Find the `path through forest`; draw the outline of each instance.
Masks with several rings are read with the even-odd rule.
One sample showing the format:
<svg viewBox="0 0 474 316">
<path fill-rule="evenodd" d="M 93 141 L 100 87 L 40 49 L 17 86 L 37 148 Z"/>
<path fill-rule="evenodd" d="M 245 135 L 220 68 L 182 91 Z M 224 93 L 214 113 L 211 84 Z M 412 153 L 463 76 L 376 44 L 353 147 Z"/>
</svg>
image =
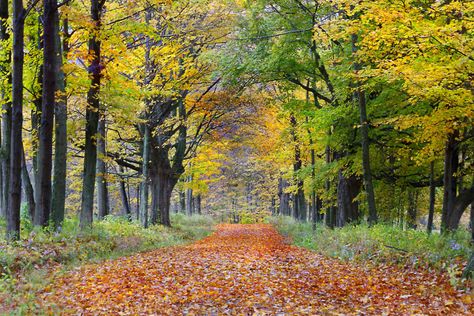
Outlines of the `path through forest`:
<svg viewBox="0 0 474 316">
<path fill-rule="evenodd" d="M 63 312 L 91 314 L 151 314 L 224 315 L 228 314 L 267 315 L 315 315 L 351 314 L 359 312 L 363 314 L 431 314 L 450 315 L 469 314 L 474 307 L 468 299 L 452 289 L 446 280 L 436 275 L 402 270 L 392 267 L 374 269 L 323 257 L 310 251 L 289 245 L 271 225 L 220 225 L 213 235 L 189 246 L 171 247 L 80 268 L 57 279 L 41 296 L 43 307 L 59 304 Z"/>
</svg>

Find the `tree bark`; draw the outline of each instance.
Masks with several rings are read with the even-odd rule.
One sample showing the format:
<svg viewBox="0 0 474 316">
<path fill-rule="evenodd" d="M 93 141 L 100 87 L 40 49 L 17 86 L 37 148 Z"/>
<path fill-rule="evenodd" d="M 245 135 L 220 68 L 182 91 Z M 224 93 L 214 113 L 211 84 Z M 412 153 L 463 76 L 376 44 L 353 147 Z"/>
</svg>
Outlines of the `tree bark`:
<svg viewBox="0 0 474 316">
<path fill-rule="evenodd" d="M 429 206 L 429 211 L 427 227 L 427 234 L 431 234 L 433 229 L 434 209 L 435 211 L 436 188 L 434 182 L 434 162 L 430 162 L 430 185 Z"/>
<path fill-rule="evenodd" d="M 355 175 L 351 175 L 348 177 L 344 175 L 342 170 L 339 170 L 338 181 L 337 195 L 338 195 L 337 199 L 338 203 L 336 219 L 336 227 L 342 227 L 349 223 L 358 221 L 360 215 L 359 213 L 358 202 L 353 200 L 359 195 L 360 189 L 360 181 Z"/>
<path fill-rule="evenodd" d="M 43 68 L 42 101 L 41 122 L 39 136 L 39 153 L 38 158 L 39 170 L 39 183 L 36 204 L 35 218 L 34 222 L 35 226 L 47 226 L 49 223 L 51 209 L 52 187 L 52 156 L 54 116 L 56 85 L 56 67 L 57 49 L 55 32 L 58 18 L 56 0 L 43 0 Z"/>
<path fill-rule="evenodd" d="M 21 155 L 22 163 L 22 182 L 26 199 L 27 202 L 30 219 L 33 222 L 35 210 L 36 206 L 35 207 L 35 202 L 34 191 L 29 174 L 26 163 L 26 159 L 23 145 L 22 148 L 22 157 Z"/>
<path fill-rule="evenodd" d="M 325 218 L 325 222 L 328 227 L 332 229 L 335 227 L 336 218 L 335 213 L 335 209 L 332 201 L 327 199 L 326 204 L 327 204 L 326 209 Z M 332 163 L 331 162 L 331 150 L 329 145 L 327 145 L 325 150 L 326 160 L 326 164 Z M 327 179 L 325 184 L 327 193 L 328 192 L 330 192 L 331 187 L 331 183 L 329 179 Z"/>
<path fill-rule="evenodd" d="M 148 208 L 149 176 L 149 171 L 150 149 L 150 131 L 149 127 L 147 123 L 145 123 L 143 128 L 144 132 L 143 136 L 142 171 L 142 179 L 140 187 L 140 199 L 139 218 L 141 223 L 143 227 L 148 228 Z"/>
<path fill-rule="evenodd" d="M 179 211 L 184 214 L 185 214 L 186 210 L 186 202 L 185 195 L 186 195 L 184 190 L 180 190 L 179 193 Z"/>
<path fill-rule="evenodd" d="M 456 132 L 449 135 L 447 141 L 445 148 L 444 169 L 443 181 L 444 185 L 443 190 L 443 204 L 441 224 L 441 230 L 443 233 L 452 229 L 449 226 L 449 219 L 453 212 L 454 206 L 457 190 L 457 179 L 456 174 L 458 170 L 458 144 L 456 140 L 457 134 Z"/>
<path fill-rule="evenodd" d="M 159 223 L 160 219 L 159 198 L 157 193 L 160 185 L 159 180 L 156 175 L 153 171 L 153 168 L 150 168 L 151 191 L 152 193 L 152 203 L 150 220 L 150 224 L 154 225 L 158 223 Z"/>
<path fill-rule="evenodd" d="M 119 165 L 119 170 L 121 174 L 120 181 L 120 192 L 122 204 L 123 213 L 127 218 L 127 219 L 131 220 L 131 210 L 129 201 L 127 193 L 125 181 L 123 176 L 125 171 L 123 166 Z"/>
<path fill-rule="evenodd" d="M 289 216 L 290 214 L 290 209 L 289 204 L 290 194 L 285 192 L 285 189 L 289 186 L 288 182 L 284 179 L 280 177 L 279 181 L 278 192 L 280 202 L 279 209 L 279 213 L 280 215 Z"/>
<path fill-rule="evenodd" d="M 474 246 L 474 202 L 471 203 L 470 216 L 470 220 L 471 238 L 471 244 L 473 244 Z"/>
<path fill-rule="evenodd" d="M 201 215 L 201 194 L 198 194 L 195 198 L 195 204 L 194 202 L 195 209 L 195 213 L 199 215 Z"/>
<path fill-rule="evenodd" d="M 21 197 L 21 159 L 17 159 L 22 156 L 22 147 L 23 99 L 23 77 L 24 55 L 24 27 L 25 11 L 22 0 L 13 0 L 13 56 L 12 79 L 12 114 L 10 164 L 9 195 L 9 206 L 7 210 L 7 239 L 12 240 L 19 239 L 20 233 L 20 219 Z"/>
<path fill-rule="evenodd" d="M 100 103 L 99 97 L 101 80 L 101 70 L 102 66 L 101 59 L 101 44 L 100 40 L 94 33 L 100 31 L 101 25 L 101 13 L 105 0 L 91 0 L 91 18 L 94 25 L 94 29 L 89 40 L 89 54 L 91 57 L 91 63 L 88 70 L 91 81 L 90 87 L 87 95 L 86 128 L 84 155 L 84 163 L 82 197 L 80 220 L 80 227 L 83 229 L 91 226 L 93 219 L 93 212 L 97 154 L 97 146 L 95 139 L 98 127 Z"/>
<path fill-rule="evenodd" d="M 186 191 L 186 213 L 189 217 L 190 216 L 193 214 L 193 190 L 190 188 L 189 187 Z M 192 178 L 190 177 L 188 177 L 188 182 L 189 184 L 192 180 Z"/>
<path fill-rule="evenodd" d="M 11 107 L 12 105 L 8 95 L 10 92 L 6 87 L 2 87 L 1 94 L 2 109 L 1 144 L 2 153 L 1 162 L 2 172 L 1 201 L 0 217 L 6 218 L 9 204 L 9 192 L 10 170 L 11 131 L 12 117 Z M 9 40 L 10 36 L 8 30 L 8 25 L 7 21 L 9 17 L 9 9 L 8 0 L 0 0 L 0 39 L 3 44 L 4 43 Z M 6 60 L 2 60 L 0 64 L 0 71 L 2 76 L 7 75 L 8 77 L 8 82 L 11 83 L 12 79 L 9 68 L 11 63 L 11 53 L 7 53 L 7 57 Z M 2 45 L 2 49 L 7 49 Z"/>
<path fill-rule="evenodd" d="M 105 118 L 102 112 L 102 116 L 99 122 L 98 129 L 97 149 L 98 153 L 97 162 L 97 194 L 98 216 L 99 219 L 103 219 L 105 216 L 109 215 L 109 202 L 107 176 L 107 168 L 106 163 L 104 159 L 107 155 L 106 150 L 106 123 Z"/>
<path fill-rule="evenodd" d="M 68 20 L 64 18 L 63 25 L 63 29 L 62 50 L 58 50 L 58 56 L 56 60 L 57 87 L 60 94 L 57 99 L 55 106 L 55 145 L 54 166 L 53 181 L 52 204 L 51 215 L 53 224 L 56 229 L 60 228 L 64 219 L 65 215 L 66 183 L 67 157 L 67 108 L 66 85 L 66 79 L 63 70 L 63 59 L 69 50 Z M 61 40 L 59 26 L 59 18 L 56 24 L 56 45 L 61 48 Z"/>
<path fill-rule="evenodd" d="M 409 188 L 408 193 L 408 197 L 407 224 L 408 228 L 415 229 L 417 228 L 417 212 L 418 192 L 413 188 Z"/>
</svg>

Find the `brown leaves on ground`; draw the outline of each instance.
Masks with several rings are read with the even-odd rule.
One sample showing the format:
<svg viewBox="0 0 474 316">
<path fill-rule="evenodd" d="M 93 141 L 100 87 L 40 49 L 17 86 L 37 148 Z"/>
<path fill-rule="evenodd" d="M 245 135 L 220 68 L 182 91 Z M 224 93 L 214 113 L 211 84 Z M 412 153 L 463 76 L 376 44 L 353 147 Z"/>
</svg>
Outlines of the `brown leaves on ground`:
<svg viewBox="0 0 474 316">
<path fill-rule="evenodd" d="M 387 267 L 371 269 L 324 257 L 304 249 L 288 245 L 271 225 L 220 225 L 213 235 L 189 246 L 167 248 L 84 267 L 58 279 L 41 294 L 41 305 L 54 311 L 54 305 L 65 313 L 90 315 L 94 314 L 115 315 L 133 314 L 210 315 L 242 314 L 249 315 L 277 315 L 402 314 L 465 315 L 474 312 L 474 305 L 470 297 L 455 291 L 444 278 L 438 275 Z"/>
</svg>

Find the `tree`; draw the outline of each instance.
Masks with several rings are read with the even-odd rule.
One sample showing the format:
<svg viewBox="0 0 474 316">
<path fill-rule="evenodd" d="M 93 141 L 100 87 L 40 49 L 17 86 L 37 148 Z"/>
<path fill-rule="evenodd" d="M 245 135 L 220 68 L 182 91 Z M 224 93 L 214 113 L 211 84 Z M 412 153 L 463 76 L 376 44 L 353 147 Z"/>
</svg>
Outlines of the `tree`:
<svg viewBox="0 0 474 316">
<path fill-rule="evenodd" d="M 88 71 L 90 78 L 90 87 L 87 96 L 87 100 L 88 106 L 86 112 L 86 129 L 84 153 L 84 161 L 83 184 L 82 198 L 80 218 L 80 226 L 83 229 L 92 225 L 93 217 L 93 206 L 95 186 L 97 151 L 96 135 L 99 121 L 100 99 L 99 95 L 100 91 L 102 69 L 103 65 L 101 59 L 101 41 L 98 34 L 101 28 L 101 18 L 105 0 L 91 0 L 90 15 L 93 23 L 93 27 L 89 39 L 89 53 L 91 62 Z"/>
<path fill-rule="evenodd" d="M 52 171 L 53 126 L 54 122 L 55 97 L 56 91 L 56 78 L 58 51 L 58 47 L 56 37 L 58 18 L 57 4 L 55 0 L 43 0 L 43 71 L 41 121 L 39 132 L 38 179 L 39 182 L 36 203 L 36 209 L 35 213 L 34 224 L 40 226 L 47 226 L 49 223 L 51 208 L 51 197 L 52 183 L 51 179 Z"/>
<path fill-rule="evenodd" d="M 9 96 L 10 92 L 10 85 L 12 80 L 12 76 L 9 70 L 9 66 L 11 62 L 11 51 L 7 45 L 10 35 L 8 31 L 9 5 L 7 0 L 0 0 L 0 39 L 2 48 L 2 52 L 0 66 L 0 70 L 3 78 L 7 78 L 8 79 L 1 82 L 1 95 L 2 109 L 1 132 L 1 146 L 2 150 L 1 165 L 1 203 L 1 216 L 6 218 L 9 201 L 10 158 L 11 122 L 11 100 Z"/>
</svg>

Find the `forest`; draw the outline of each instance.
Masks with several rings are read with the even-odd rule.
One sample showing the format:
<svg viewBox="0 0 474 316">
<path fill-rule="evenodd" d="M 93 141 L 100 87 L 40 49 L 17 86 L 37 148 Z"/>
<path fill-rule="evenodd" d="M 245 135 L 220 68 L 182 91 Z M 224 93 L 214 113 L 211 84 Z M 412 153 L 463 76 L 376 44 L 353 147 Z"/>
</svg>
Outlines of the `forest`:
<svg viewBox="0 0 474 316">
<path fill-rule="evenodd" d="M 424 314 L 461 315 L 474 313 L 474 2 L 463 0 L 0 0 L 0 239 L 0 314 L 84 314 L 341 315 Z"/>
</svg>

